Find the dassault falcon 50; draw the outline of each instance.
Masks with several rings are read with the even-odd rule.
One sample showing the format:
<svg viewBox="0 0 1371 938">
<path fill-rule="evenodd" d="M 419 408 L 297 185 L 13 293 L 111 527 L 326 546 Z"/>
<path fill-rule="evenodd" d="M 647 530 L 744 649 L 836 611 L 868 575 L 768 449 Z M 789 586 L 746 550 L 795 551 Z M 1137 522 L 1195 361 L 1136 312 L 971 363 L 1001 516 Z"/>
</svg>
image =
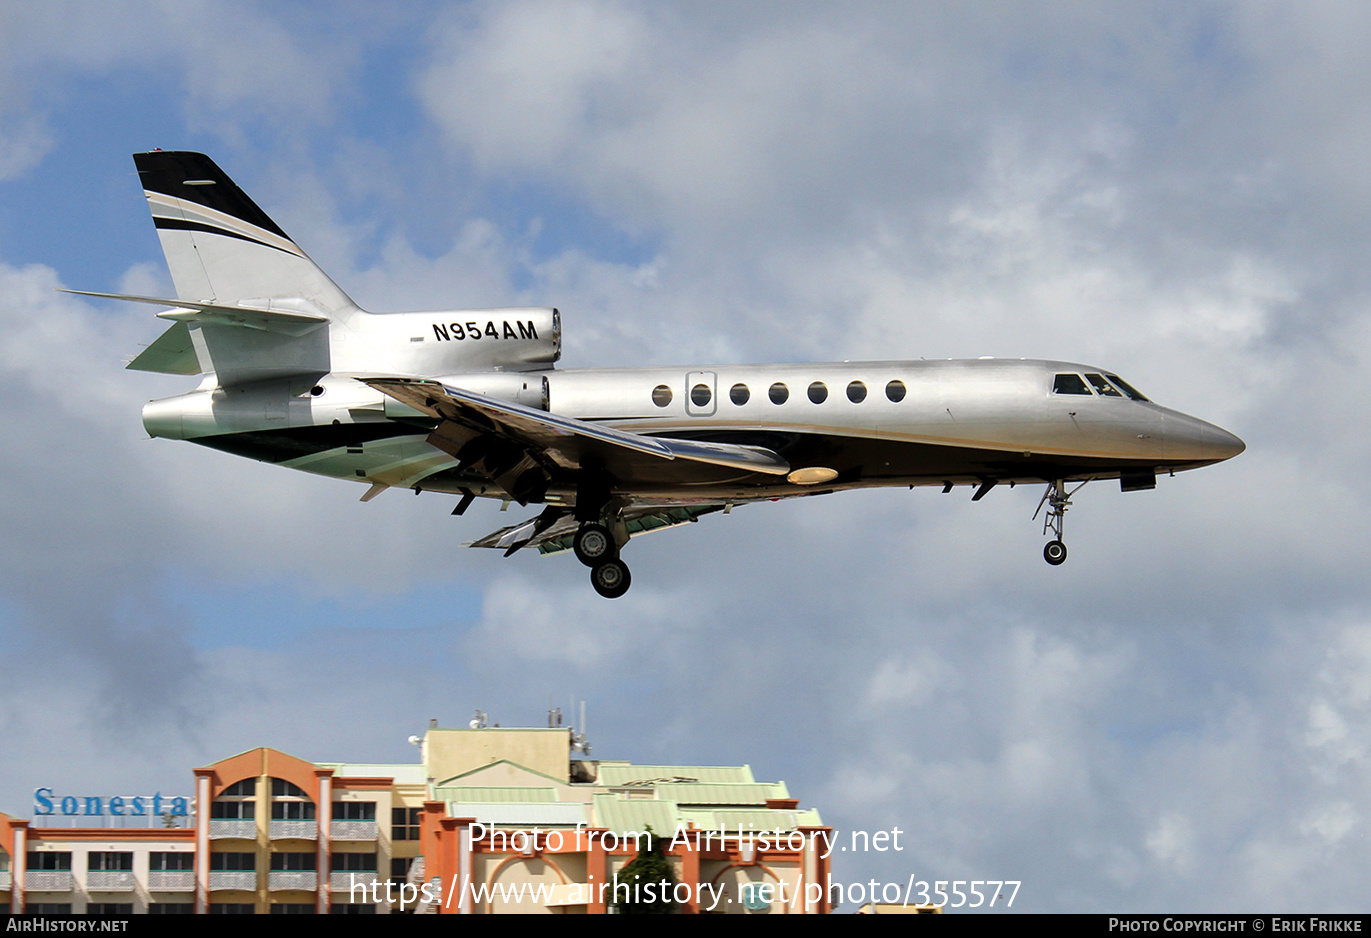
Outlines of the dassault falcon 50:
<svg viewBox="0 0 1371 938">
<path fill-rule="evenodd" d="M 368 485 L 363 502 L 389 488 L 452 494 L 460 516 L 478 496 L 544 507 L 535 517 L 476 540 L 471 546 L 550 553 L 570 549 L 587 568 L 595 591 L 611 599 L 627 592 L 631 575 L 619 554 L 633 535 L 694 521 L 703 515 L 751 502 L 877 486 L 972 486 L 977 501 L 998 484 L 1046 484 L 1040 504 L 1047 563 L 1064 562 L 1063 522 L 1074 492 L 1088 481 L 1117 478 L 1124 492 L 1155 488 L 1157 475 L 1214 464 L 1243 452 L 1243 441 L 1215 425 L 1157 405 L 1108 368 L 1054 361 L 989 359 L 558 370 L 562 323 L 555 307 L 374 313 L 361 309 L 210 158 L 198 153 L 154 151 L 133 156 L 175 286 L 176 298 L 85 293 L 167 307 L 156 315 L 171 326 L 127 366 L 137 370 L 205 377 L 195 390 L 145 405 L 142 421 L 151 436 L 187 440 L 226 452 Z"/>
</svg>

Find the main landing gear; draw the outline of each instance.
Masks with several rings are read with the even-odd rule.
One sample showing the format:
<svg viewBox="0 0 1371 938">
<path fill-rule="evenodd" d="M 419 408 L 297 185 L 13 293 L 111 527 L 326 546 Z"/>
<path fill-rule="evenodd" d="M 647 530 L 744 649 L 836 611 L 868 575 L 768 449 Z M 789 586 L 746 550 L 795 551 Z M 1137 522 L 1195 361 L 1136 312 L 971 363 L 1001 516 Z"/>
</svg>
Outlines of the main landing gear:
<svg viewBox="0 0 1371 938">
<path fill-rule="evenodd" d="M 581 524 L 573 539 L 573 550 L 578 559 L 585 565 L 591 568 L 591 583 L 598 594 L 606 598 L 618 598 L 627 592 L 631 584 L 631 576 L 628 568 L 618 557 L 618 544 L 609 528 L 597 522 L 586 522 Z"/>
<path fill-rule="evenodd" d="M 1064 516 L 1071 503 L 1071 497 L 1090 480 L 1084 481 L 1068 491 L 1064 480 L 1055 480 L 1050 482 L 1033 516 L 1035 520 L 1045 504 L 1049 507 L 1045 516 L 1043 531 L 1045 535 L 1051 532 L 1055 537 L 1045 545 L 1043 555 L 1047 563 L 1054 566 L 1061 565 L 1067 558 L 1067 549 L 1063 540 Z"/>
</svg>

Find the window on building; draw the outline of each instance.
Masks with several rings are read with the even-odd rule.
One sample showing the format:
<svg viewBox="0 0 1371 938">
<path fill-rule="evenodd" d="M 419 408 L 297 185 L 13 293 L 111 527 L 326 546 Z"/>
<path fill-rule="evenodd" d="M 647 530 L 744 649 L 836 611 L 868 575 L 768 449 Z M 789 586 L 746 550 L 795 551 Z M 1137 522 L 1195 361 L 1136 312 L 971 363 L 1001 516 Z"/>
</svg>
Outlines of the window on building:
<svg viewBox="0 0 1371 938">
<path fill-rule="evenodd" d="M 333 903 L 330 907 L 330 914 L 375 914 L 376 910 L 375 905 L 361 904 Z"/>
<path fill-rule="evenodd" d="M 375 873 L 377 869 L 377 855 L 373 853 L 333 853 L 331 857 L 331 872 L 368 872 Z"/>
<path fill-rule="evenodd" d="M 256 790 L 256 778 L 246 778 L 230 786 L 219 794 L 222 797 L 250 797 L 255 796 Z"/>
<path fill-rule="evenodd" d="M 347 801 L 349 802 L 332 802 L 332 819 L 337 820 L 375 820 L 376 812 L 376 802 Z"/>
<path fill-rule="evenodd" d="M 828 394 L 828 390 L 824 382 L 820 381 L 815 381 L 810 384 L 807 391 L 808 397 L 813 404 L 822 404 L 827 398 Z"/>
<path fill-rule="evenodd" d="M 907 390 L 903 382 L 897 379 L 888 382 L 885 391 L 887 398 L 892 402 L 897 403 L 901 401 L 905 398 Z"/>
<path fill-rule="evenodd" d="M 276 903 L 271 906 L 270 911 L 271 914 L 315 914 L 316 910 L 314 904 L 304 903 Z"/>
<path fill-rule="evenodd" d="M 306 792 L 288 780 L 272 778 L 272 798 L 309 798 Z"/>
<path fill-rule="evenodd" d="M 215 801 L 211 806 L 210 819 L 233 820 L 255 819 L 255 801 Z"/>
<path fill-rule="evenodd" d="M 316 871 L 317 854 L 313 852 L 293 852 L 289 853 L 272 853 L 270 859 L 270 871 Z"/>
<path fill-rule="evenodd" d="M 129 852 L 89 852 L 88 856 L 88 871 L 94 872 L 99 871 L 133 871 L 133 854 Z"/>
<path fill-rule="evenodd" d="M 182 871 L 194 870 L 194 860 L 195 854 L 191 852 L 150 852 L 149 857 L 149 870 L 153 872 Z"/>
<path fill-rule="evenodd" d="M 195 908 L 193 903 L 185 903 L 153 902 L 148 905 L 148 914 L 188 915 L 195 913 Z"/>
<path fill-rule="evenodd" d="M 255 905 L 251 903 L 211 903 L 209 908 L 210 914 L 242 914 L 251 915 L 256 913 Z"/>
<path fill-rule="evenodd" d="M 133 915 L 133 903 L 88 903 L 86 910 L 87 915 Z"/>
<path fill-rule="evenodd" d="M 54 903 L 30 902 L 25 904 L 26 911 L 31 914 L 42 915 L 68 915 L 72 914 L 72 907 L 71 903 Z"/>
<path fill-rule="evenodd" d="M 420 824 L 421 808 L 392 808 L 392 841 L 418 841 L 420 837 Z"/>
<path fill-rule="evenodd" d="M 789 392 L 787 385 L 782 382 L 776 382 L 770 386 L 768 394 L 769 398 L 773 404 L 779 405 L 784 403 L 788 400 Z"/>
<path fill-rule="evenodd" d="M 48 851 L 29 851 L 26 855 L 26 868 L 30 871 L 70 871 L 72 854 L 68 852 Z"/>
<path fill-rule="evenodd" d="M 210 859 L 210 871 L 256 871 L 256 855 L 251 852 L 212 852 Z"/>
<path fill-rule="evenodd" d="M 742 383 L 736 383 L 730 390 L 730 398 L 733 404 L 740 406 L 746 404 L 750 398 L 750 391 L 747 385 Z"/>
<path fill-rule="evenodd" d="M 390 883 L 397 886 L 402 885 L 407 882 L 410 870 L 415 858 L 407 858 L 392 858 L 391 863 L 391 870 Z"/>
<path fill-rule="evenodd" d="M 312 802 L 304 801 L 273 801 L 271 808 L 271 819 L 276 820 L 312 820 L 316 818 L 316 807 Z"/>
</svg>

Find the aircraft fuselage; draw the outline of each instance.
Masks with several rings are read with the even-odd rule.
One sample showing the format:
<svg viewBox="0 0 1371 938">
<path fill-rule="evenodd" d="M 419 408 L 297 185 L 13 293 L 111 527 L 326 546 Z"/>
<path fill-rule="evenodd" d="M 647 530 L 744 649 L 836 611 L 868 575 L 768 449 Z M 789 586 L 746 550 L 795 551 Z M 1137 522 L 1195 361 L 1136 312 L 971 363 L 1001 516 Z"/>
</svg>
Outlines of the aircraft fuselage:
<svg viewBox="0 0 1371 938">
<path fill-rule="evenodd" d="M 484 373 L 442 377 L 439 381 L 570 417 L 644 435 L 726 442 L 772 449 L 788 461 L 794 472 L 783 478 L 721 466 L 702 477 L 697 465 L 684 482 L 667 460 L 647 479 L 639 466 L 632 495 L 669 502 L 765 499 L 861 487 L 1029 482 L 1110 478 L 1141 472 L 1171 472 L 1211 464 L 1241 452 L 1241 440 L 1213 425 L 1116 390 L 1106 395 L 1092 390 L 1088 376 L 1106 373 L 1092 366 L 1032 360 L 970 360 L 695 366 Z M 252 458 L 330 476 L 428 491 L 485 493 L 490 479 L 458 468 L 458 459 L 426 442 L 433 422 L 347 375 L 332 374 L 311 381 L 276 379 L 224 389 L 204 389 L 146 405 L 143 422 L 151 435 L 185 439 Z M 1079 376 L 1075 394 L 1053 389 L 1058 374 Z M 574 489 L 553 485 L 545 500 L 555 503 L 574 497 Z"/>
</svg>

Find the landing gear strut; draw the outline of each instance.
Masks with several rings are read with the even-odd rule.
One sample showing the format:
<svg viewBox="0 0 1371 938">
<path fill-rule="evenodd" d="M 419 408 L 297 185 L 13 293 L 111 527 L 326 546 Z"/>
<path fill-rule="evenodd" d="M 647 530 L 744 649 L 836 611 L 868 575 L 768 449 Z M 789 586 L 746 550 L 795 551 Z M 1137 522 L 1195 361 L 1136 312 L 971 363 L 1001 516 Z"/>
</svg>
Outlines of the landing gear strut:
<svg viewBox="0 0 1371 938">
<path fill-rule="evenodd" d="M 1064 480 L 1059 479 L 1050 482 L 1033 516 L 1035 520 L 1045 504 L 1049 507 L 1044 519 L 1043 534 L 1053 533 L 1054 538 L 1045 545 L 1043 555 L 1047 563 L 1055 566 L 1063 563 L 1067 556 L 1067 549 L 1063 541 L 1064 517 L 1071 503 L 1071 497 L 1090 480 L 1084 481 L 1068 491 Z"/>
</svg>

